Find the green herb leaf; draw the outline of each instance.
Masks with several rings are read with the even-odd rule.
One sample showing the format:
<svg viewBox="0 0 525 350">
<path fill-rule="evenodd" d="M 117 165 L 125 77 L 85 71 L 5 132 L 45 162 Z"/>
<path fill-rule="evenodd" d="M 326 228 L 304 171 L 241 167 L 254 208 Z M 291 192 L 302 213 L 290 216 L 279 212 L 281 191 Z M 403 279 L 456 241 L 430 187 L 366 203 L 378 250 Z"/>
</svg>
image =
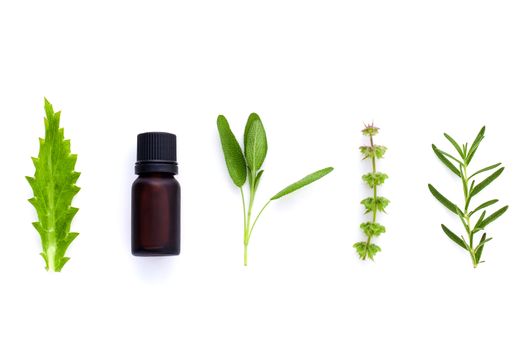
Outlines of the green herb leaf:
<svg viewBox="0 0 525 350">
<path fill-rule="evenodd" d="M 430 184 L 429 183 L 428 187 L 433 196 L 448 209 L 454 213 L 456 215 L 459 209 L 454 203 L 453 203 L 445 197 Z"/>
<path fill-rule="evenodd" d="M 390 201 L 387 199 L 383 197 L 379 197 L 373 198 L 374 197 L 369 197 L 362 200 L 361 203 L 365 208 L 366 209 L 365 214 L 368 213 L 376 211 L 385 212 L 386 207 L 389 205 Z"/>
<path fill-rule="evenodd" d="M 475 256 L 476 263 L 480 263 L 480 261 L 485 244 L 491 240 L 493 239 L 491 238 L 486 239 L 486 233 L 484 233 L 481 238 L 480 242 L 476 248 L 474 252 Z"/>
<path fill-rule="evenodd" d="M 488 207 L 498 202 L 500 200 L 495 199 L 486 202 L 480 205 L 475 209 L 469 213 L 469 216 L 471 216 L 475 213 L 480 210 Z"/>
<path fill-rule="evenodd" d="M 462 159 L 463 158 L 465 157 L 463 151 L 459 145 L 451 136 L 446 133 L 444 133 L 445 138 L 451 143 L 456 150 Z"/>
<path fill-rule="evenodd" d="M 453 241 L 461 247 L 466 250 L 468 250 L 468 248 L 460 237 L 454 233 L 444 225 L 441 225 L 442 228 L 445 234 Z"/>
<path fill-rule="evenodd" d="M 51 104 L 45 99 L 44 108 L 46 113 L 45 124 L 45 138 L 40 140 L 40 148 L 38 158 L 32 158 L 35 169 L 34 177 L 26 177 L 33 191 L 34 197 L 29 200 L 36 210 L 39 221 L 32 223 L 41 238 L 43 251 L 41 254 L 45 261 L 47 271 L 59 272 L 70 258 L 65 257 L 67 248 L 79 233 L 70 232 L 71 223 L 79 209 L 72 207 L 72 201 L 75 195 L 79 192 L 80 188 L 75 185 L 81 173 L 75 171 L 77 156 L 71 153 L 69 140 L 64 140 L 64 132 L 60 125 L 60 112 L 55 113 Z"/>
<path fill-rule="evenodd" d="M 265 130 L 261 120 L 257 114 L 253 113 L 249 117 L 245 129 L 244 138 L 244 142 L 246 162 L 249 169 L 255 172 L 259 170 L 264 162 L 267 152 L 267 148 L 268 148 Z"/>
<path fill-rule="evenodd" d="M 383 158 L 384 154 L 386 153 L 387 149 L 385 146 L 375 145 L 373 146 L 362 146 L 361 145 L 360 150 L 364 157 L 363 159 L 372 158 L 380 159 Z"/>
<path fill-rule="evenodd" d="M 485 219 L 479 224 L 479 228 L 484 229 L 491 223 L 498 219 L 500 217 L 508 210 L 508 206 L 504 206 L 506 207 L 503 207 Z"/>
<path fill-rule="evenodd" d="M 481 215 L 476 223 L 472 232 L 474 234 L 482 230 L 481 225 L 486 215 L 486 211 L 483 211 Z"/>
<path fill-rule="evenodd" d="M 482 169 L 476 172 L 470 176 L 469 175 L 469 180 L 479 174 L 483 173 L 483 172 L 491 170 L 500 166 L 501 164 L 502 163 L 499 163 L 492 165 Z"/>
<path fill-rule="evenodd" d="M 360 225 L 360 227 L 367 237 L 369 237 L 378 236 L 386 232 L 386 228 L 382 225 L 378 223 L 374 222 L 365 222 Z"/>
<path fill-rule="evenodd" d="M 383 184 L 388 177 L 388 175 L 383 173 L 377 172 L 373 173 L 368 173 L 362 176 L 363 181 L 368 184 L 371 189 L 375 186 L 379 186 Z"/>
<path fill-rule="evenodd" d="M 502 163 L 497 163 L 479 170 L 468 177 L 468 166 L 476 153 L 485 135 L 485 127 L 482 127 L 469 150 L 468 142 L 462 146 L 446 133 L 445 136 L 461 156 L 463 161 L 458 160 L 452 156 L 438 149 L 432 144 L 434 151 L 443 162 L 455 173 L 461 178 L 464 199 L 465 201 L 463 212 L 453 203 L 442 195 L 430 184 L 429 189 L 435 198 L 459 217 L 466 233 L 466 236 L 458 236 L 442 224 L 442 229 L 449 238 L 469 252 L 474 267 L 483 262 L 481 257 L 485 244 L 493 238 L 487 238 L 486 231 L 483 235 L 478 245 L 474 247 L 474 237 L 477 233 L 485 230 L 485 227 L 497 219 L 507 211 L 508 206 L 503 207 L 491 215 L 486 217 L 487 212 L 485 209 L 497 203 L 497 199 L 487 201 L 479 205 L 473 210 L 468 212 L 472 199 L 482 191 L 501 175 L 505 168 L 499 168 Z M 493 173 L 478 184 L 473 178 L 482 173 L 492 170 L 495 169 Z M 482 212 L 473 228 L 471 225 L 473 215 L 481 210 Z M 459 163 L 459 170 L 452 164 L 451 159 Z"/>
<path fill-rule="evenodd" d="M 217 124 L 227 166 L 228 170 L 233 181 L 240 189 L 242 202 L 243 216 L 243 234 L 244 256 L 244 265 L 247 266 L 248 262 L 248 247 L 252 233 L 259 219 L 264 211 L 272 201 L 295 191 L 321 178 L 331 172 L 334 168 L 326 168 L 309 175 L 279 192 L 264 205 L 256 215 L 254 211 L 254 201 L 264 170 L 260 170 L 264 162 L 267 152 L 267 147 L 266 133 L 260 118 L 257 114 L 253 113 L 248 117 L 244 132 L 244 154 L 230 128 L 229 124 L 224 116 L 219 116 L 217 120 Z M 246 181 L 248 177 L 249 187 L 249 196 L 247 199 L 243 187 Z"/>
<path fill-rule="evenodd" d="M 368 258 L 369 259 L 373 261 L 376 254 L 381 251 L 380 247 L 374 244 L 367 244 L 367 242 L 358 242 L 353 245 L 353 246 L 361 259 L 364 260 Z"/>
<path fill-rule="evenodd" d="M 434 145 L 432 145 L 432 148 L 437 157 L 441 160 L 443 164 L 449 168 L 453 173 L 460 177 L 461 177 L 461 174 L 457 167 L 453 165 L 445 155 L 445 153 L 439 149 Z"/>
<path fill-rule="evenodd" d="M 370 137 L 377 135 L 379 131 L 379 128 L 374 126 L 375 125 L 371 124 L 369 125 L 365 125 L 365 127 L 362 131 L 363 135 L 368 136 L 372 136 Z"/>
<path fill-rule="evenodd" d="M 358 242 L 353 245 L 353 246 L 358 254 L 360 258 L 360 259 L 364 260 L 367 258 L 368 254 L 368 250 L 367 243 L 365 242 Z"/>
<path fill-rule="evenodd" d="M 501 175 L 505 168 L 501 168 L 495 172 L 488 177 L 484 180 L 474 187 L 470 194 L 470 197 L 473 197 L 480 192 L 497 178 Z"/>
<path fill-rule="evenodd" d="M 486 127 L 482 127 L 471 147 L 467 155 L 466 164 L 469 165 L 475 154 L 481 142 L 484 138 L 485 131 Z"/>
<path fill-rule="evenodd" d="M 364 199 L 360 202 L 365 208 L 365 214 L 372 213 L 372 221 L 362 223 L 360 226 L 367 238 L 367 242 L 359 242 L 353 245 L 360 258 L 364 260 L 368 259 L 373 260 L 375 254 L 381 250 L 377 245 L 371 243 L 371 239 L 380 235 L 387 231 L 384 226 L 376 222 L 378 212 L 384 212 L 390 202 L 387 198 L 378 196 L 377 188 L 383 184 L 388 177 L 385 173 L 378 172 L 376 168 L 377 167 L 376 160 L 383 157 L 387 149 L 386 147 L 375 144 L 373 137 L 378 134 L 379 129 L 370 123 L 362 133 L 369 137 L 370 144 L 360 147 L 360 152 L 364 155 L 364 159 L 371 159 L 372 171 L 362 176 L 363 181 L 369 185 L 373 192 L 373 196 Z"/>
<path fill-rule="evenodd" d="M 335 169 L 332 167 L 328 167 L 317 171 L 288 186 L 279 192 L 270 199 L 275 200 L 280 198 L 291 193 L 300 189 L 320 179 L 328 174 Z"/>
<path fill-rule="evenodd" d="M 260 182 L 260 180 L 264 172 L 264 170 L 260 170 L 262 171 L 259 171 L 256 177 L 254 187 L 255 187 L 255 191 L 257 190 Z"/>
<path fill-rule="evenodd" d="M 242 187 L 246 181 L 247 175 L 246 163 L 240 146 L 231 130 L 227 119 L 220 114 L 217 119 L 217 125 L 223 151 L 228 171 L 232 180 L 237 187 Z"/>
</svg>

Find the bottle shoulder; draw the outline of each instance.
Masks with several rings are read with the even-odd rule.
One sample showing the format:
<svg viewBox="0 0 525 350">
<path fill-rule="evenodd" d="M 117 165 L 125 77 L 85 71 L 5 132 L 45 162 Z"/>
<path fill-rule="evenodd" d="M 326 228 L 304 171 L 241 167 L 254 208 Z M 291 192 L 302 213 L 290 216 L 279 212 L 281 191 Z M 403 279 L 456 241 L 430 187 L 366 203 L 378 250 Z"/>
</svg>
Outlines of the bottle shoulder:
<svg viewBox="0 0 525 350">
<path fill-rule="evenodd" d="M 132 187 L 148 187 L 152 186 L 155 187 L 160 186 L 164 186 L 175 187 L 180 188 L 180 184 L 174 176 L 169 174 L 163 174 L 157 177 L 155 174 L 139 175 L 133 183 Z"/>
</svg>

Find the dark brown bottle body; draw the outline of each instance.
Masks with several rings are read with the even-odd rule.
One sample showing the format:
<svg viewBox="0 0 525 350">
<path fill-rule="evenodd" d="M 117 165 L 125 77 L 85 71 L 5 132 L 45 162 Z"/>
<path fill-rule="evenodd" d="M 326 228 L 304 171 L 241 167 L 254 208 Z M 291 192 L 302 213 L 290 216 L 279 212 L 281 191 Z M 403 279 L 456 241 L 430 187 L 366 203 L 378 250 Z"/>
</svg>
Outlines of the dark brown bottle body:
<svg viewBox="0 0 525 350">
<path fill-rule="evenodd" d="M 180 251 L 180 185 L 171 173 L 147 173 L 139 176 L 132 185 L 132 254 L 138 256 L 150 256 L 179 255 Z"/>
<path fill-rule="evenodd" d="M 137 161 L 135 165 L 135 172 L 138 176 L 132 186 L 131 250 L 133 255 L 140 256 L 154 256 L 179 255 L 181 235 L 180 230 L 180 207 L 181 203 L 180 186 L 174 176 L 178 174 L 177 151 L 177 144 L 176 135 L 164 132 L 148 132 L 137 135 Z"/>
</svg>

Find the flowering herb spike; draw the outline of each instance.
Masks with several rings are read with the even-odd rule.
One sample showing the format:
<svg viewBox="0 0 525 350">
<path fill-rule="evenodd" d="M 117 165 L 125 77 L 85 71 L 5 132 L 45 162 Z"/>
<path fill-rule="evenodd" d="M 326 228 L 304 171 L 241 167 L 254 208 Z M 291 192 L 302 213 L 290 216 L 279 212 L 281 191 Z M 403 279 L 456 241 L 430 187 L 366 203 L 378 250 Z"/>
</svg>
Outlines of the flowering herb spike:
<svg viewBox="0 0 525 350">
<path fill-rule="evenodd" d="M 265 130 L 260 117 L 253 112 L 249 117 L 245 127 L 244 138 L 244 154 L 230 127 L 228 121 L 224 116 L 220 115 L 217 120 L 217 125 L 223 151 L 228 171 L 233 182 L 240 190 L 242 201 L 244 226 L 243 224 L 244 264 L 247 267 L 248 259 L 248 247 L 252 233 L 257 222 L 262 213 L 268 206 L 273 201 L 285 196 L 322 178 L 334 169 L 330 167 L 321 169 L 286 187 L 269 199 L 255 217 L 253 215 L 253 209 L 255 198 L 264 170 L 261 169 L 266 157 L 268 147 Z M 247 185 L 250 197 L 246 200 L 243 188 L 246 183 L 246 179 L 248 179 Z"/>
<path fill-rule="evenodd" d="M 359 147 L 364 159 L 370 159 L 372 166 L 372 171 L 362 176 L 363 181 L 373 190 L 373 196 L 363 199 L 361 202 L 365 209 L 365 214 L 371 213 L 372 220 L 361 224 L 360 227 L 366 237 L 366 241 L 356 243 L 353 245 L 362 261 L 368 259 L 374 260 L 374 255 L 381 251 L 380 247 L 370 242 L 373 237 L 377 237 L 386 232 L 385 227 L 377 222 L 377 216 L 378 212 L 384 212 L 390 201 L 383 197 L 378 196 L 378 187 L 382 185 L 389 176 L 384 173 L 378 172 L 376 168 L 376 160 L 383 158 L 387 148 L 374 143 L 374 138 L 380 130 L 372 124 L 366 126 L 362 131 L 363 135 L 367 136 L 369 140 L 369 145 Z"/>
<path fill-rule="evenodd" d="M 54 112 L 52 105 L 45 99 L 45 138 L 40 140 L 40 147 L 38 158 L 33 158 L 35 173 L 33 177 L 26 177 L 33 191 L 34 197 L 28 200 L 36 210 L 38 217 L 38 222 L 33 223 L 40 236 L 43 249 L 41 254 L 45 261 L 47 270 L 53 272 L 59 272 L 70 258 L 64 256 L 68 247 L 79 234 L 70 231 L 71 222 L 78 209 L 71 206 L 73 198 L 81 189 L 75 185 L 80 174 L 74 170 L 77 158 L 70 150 L 70 141 L 64 139 L 64 132 L 60 125 L 60 112 Z"/>
<path fill-rule="evenodd" d="M 497 219 L 507 211 L 508 206 L 504 206 L 492 214 L 487 216 L 487 212 L 485 209 L 497 203 L 500 200 L 494 199 L 484 202 L 471 210 L 472 199 L 501 175 L 504 170 L 500 163 L 485 167 L 469 175 L 469 169 L 468 167 L 485 136 L 485 126 L 480 131 L 469 149 L 468 143 L 461 146 L 449 135 L 445 133 L 445 137 L 457 152 L 457 156 L 454 156 L 432 145 L 432 149 L 440 161 L 453 173 L 460 178 L 462 186 L 464 200 L 464 204 L 461 208 L 448 199 L 437 190 L 433 185 L 429 184 L 428 186 L 431 193 L 442 205 L 453 213 L 458 216 L 465 231 L 465 235 L 460 236 L 453 232 L 446 225 L 441 225 L 443 232 L 455 243 L 469 253 L 474 268 L 483 262 L 481 259 L 485 244 L 493 239 L 487 237 L 486 227 Z M 476 182 L 475 177 L 481 174 L 493 170 L 495 170 L 482 181 Z M 476 239 L 476 233 L 481 233 L 481 239 Z"/>
</svg>

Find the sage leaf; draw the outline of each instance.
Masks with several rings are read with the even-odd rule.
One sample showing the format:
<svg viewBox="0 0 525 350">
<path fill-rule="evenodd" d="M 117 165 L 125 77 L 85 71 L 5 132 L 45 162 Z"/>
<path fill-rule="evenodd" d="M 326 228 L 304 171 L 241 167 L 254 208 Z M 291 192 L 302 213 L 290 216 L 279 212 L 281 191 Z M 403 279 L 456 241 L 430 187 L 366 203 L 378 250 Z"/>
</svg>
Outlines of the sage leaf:
<svg viewBox="0 0 525 350">
<path fill-rule="evenodd" d="M 242 187 L 246 181 L 247 175 L 246 163 L 240 146 L 231 130 L 227 119 L 220 114 L 217 119 L 217 125 L 225 160 L 229 174 L 234 184 L 238 187 Z"/>
<path fill-rule="evenodd" d="M 245 129 L 244 139 L 245 143 L 245 147 L 244 151 L 248 168 L 254 172 L 258 171 L 262 166 L 266 157 L 268 147 L 265 130 L 261 120 L 257 114 L 253 113 L 249 117 Z"/>
<path fill-rule="evenodd" d="M 298 190 L 320 179 L 328 174 L 335 169 L 332 167 L 328 167 L 317 171 L 306 176 L 300 180 L 288 186 L 279 192 L 270 199 L 275 200 Z"/>
<path fill-rule="evenodd" d="M 255 190 L 255 192 L 258 188 L 260 181 L 261 178 L 264 172 L 264 170 L 260 170 L 262 171 L 259 171 L 256 177 L 254 186 Z"/>
</svg>

